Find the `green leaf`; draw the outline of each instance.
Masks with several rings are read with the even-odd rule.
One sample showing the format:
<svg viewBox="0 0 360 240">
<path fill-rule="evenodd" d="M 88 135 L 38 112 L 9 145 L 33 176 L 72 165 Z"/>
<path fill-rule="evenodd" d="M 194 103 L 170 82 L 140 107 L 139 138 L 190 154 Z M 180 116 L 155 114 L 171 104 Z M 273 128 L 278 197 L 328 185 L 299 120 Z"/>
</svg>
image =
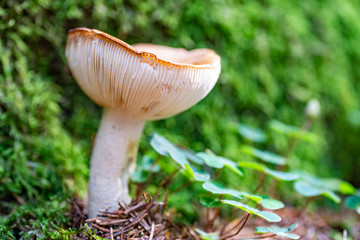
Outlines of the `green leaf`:
<svg viewBox="0 0 360 240">
<path fill-rule="evenodd" d="M 242 170 L 238 165 L 238 164 L 231 160 L 218 156 L 211 152 L 203 153 L 205 152 L 199 152 L 201 153 L 197 153 L 196 156 L 197 157 L 207 165 L 214 168 L 220 169 L 224 167 L 225 166 L 226 167 L 235 173 L 240 176 L 243 176 L 244 174 Z"/>
<path fill-rule="evenodd" d="M 308 182 L 303 180 L 299 180 L 294 183 L 294 187 L 297 192 L 304 196 L 308 197 L 312 197 L 322 195 L 332 200 L 337 203 L 339 203 L 341 200 L 334 192 L 325 188 L 320 188 Z"/>
<path fill-rule="evenodd" d="M 218 234 L 216 233 L 207 233 L 197 228 L 196 227 L 195 231 L 200 234 L 202 240 L 218 240 L 219 238 Z"/>
<path fill-rule="evenodd" d="M 237 164 L 241 167 L 248 168 L 250 168 L 268 174 L 280 180 L 287 181 L 293 181 L 299 178 L 299 177 L 296 173 L 284 172 L 272 170 L 266 167 L 265 165 L 258 163 L 254 162 L 242 161 Z"/>
<path fill-rule="evenodd" d="M 293 138 L 295 138 L 303 140 L 310 142 L 314 142 L 317 140 L 317 136 L 314 134 L 307 131 L 305 131 L 300 128 L 293 126 L 287 125 L 283 123 L 276 120 L 274 120 L 270 122 L 270 129 L 271 129 L 277 132 Z"/>
<path fill-rule="evenodd" d="M 284 205 L 281 201 L 273 199 L 264 199 L 260 201 L 260 204 L 264 207 L 268 209 L 275 210 L 280 209 L 284 207 Z"/>
<path fill-rule="evenodd" d="M 294 184 L 295 190 L 304 196 L 315 196 L 322 195 L 332 200 L 337 203 L 341 201 L 340 197 L 335 194 L 334 191 L 345 193 L 354 193 L 356 190 L 352 185 L 340 179 L 333 178 L 323 179 L 317 177 L 306 172 L 302 171 L 297 171 L 297 172 L 303 180 L 299 180 Z"/>
<path fill-rule="evenodd" d="M 317 196 L 322 194 L 323 192 L 323 190 L 318 188 L 307 182 L 303 180 L 299 180 L 294 183 L 294 187 L 297 192 L 304 196 L 309 197 Z"/>
<path fill-rule="evenodd" d="M 221 157 L 218 156 L 218 158 L 224 165 L 226 167 L 232 171 L 233 172 L 240 176 L 244 176 L 244 174 L 243 170 L 239 167 L 237 163 L 231 160 Z"/>
<path fill-rule="evenodd" d="M 208 208 L 213 208 L 221 206 L 221 202 L 218 201 L 208 196 L 202 196 L 204 197 L 200 197 L 199 200 L 200 204 Z"/>
<path fill-rule="evenodd" d="M 224 186 L 220 184 L 213 181 L 208 181 L 204 183 L 203 183 L 202 187 L 206 190 L 216 194 L 226 194 L 226 193 L 228 189 Z"/>
<path fill-rule="evenodd" d="M 360 207 L 360 196 L 354 195 L 353 196 L 349 196 L 346 200 L 345 202 L 347 207 L 351 208 L 352 209 L 356 209 L 359 205 Z"/>
<path fill-rule="evenodd" d="M 267 137 L 265 133 L 262 129 L 250 127 L 250 126 L 243 124 L 239 124 L 238 128 L 238 132 L 244 137 L 251 141 L 261 143 L 266 141 L 267 139 Z"/>
<path fill-rule="evenodd" d="M 294 135 L 301 131 L 303 131 L 298 127 L 297 127 L 285 124 L 281 122 L 276 120 L 272 120 L 270 123 L 270 128 L 280 133 L 288 135 Z"/>
<path fill-rule="evenodd" d="M 189 164 L 189 163 L 186 157 L 182 151 L 180 150 L 174 145 L 166 139 L 158 134 L 154 133 L 155 134 L 151 137 L 150 142 L 151 146 L 161 155 L 165 156 L 169 156 L 176 162 L 184 168 L 185 164 Z"/>
<path fill-rule="evenodd" d="M 332 191 L 330 190 L 326 190 L 321 194 L 324 196 L 332 200 L 337 203 L 340 203 L 341 202 L 341 198 Z"/>
<path fill-rule="evenodd" d="M 131 175 L 130 177 L 131 181 L 138 183 L 141 183 L 146 182 L 150 175 L 149 172 L 141 169 L 136 169 Z"/>
<path fill-rule="evenodd" d="M 257 203 L 258 203 L 264 199 L 262 197 L 257 195 L 251 194 L 241 191 L 240 194 L 244 197 L 249 198 L 251 200 L 256 202 Z"/>
<path fill-rule="evenodd" d="M 312 180 L 317 184 L 317 185 L 325 187 L 331 190 L 340 192 L 343 194 L 353 194 L 356 192 L 356 188 L 349 183 L 340 179 L 333 178 L 329 179 L 322 179 L 314 177 L 317 181 Z"/>
<path fill-rule="evenodd" d="M 229 200 L 222 200 L 223 203 L 231 205 L 241 209 L 249 213 L 251 213 L 261 217 L 270 222 L 277 222 L 281 221 L 281 217 L 274 213 L 265 211 L 261 211 L 257 209 L 251 207 L 247 205 L 237 201 Z"/>
<path fill-rule="evenodd" d="M 231 189 L 228 189 L 222 185 L 213 181 L 206 181 L 208 182 L 203 183 L 202 187 L 206 190 L 214 194 L 226 194 L 231 195 L 238 198 L 243 198 L 243 195 L 239 191 Z"/>
<path fill-rule="evenodd" d="M 141 167 L 142 169 L 147 171 L 151 170 L 151 172 L 158 172 L 160 169 L 159 165 L 157 164 L 154 165 L 155 159 L 150 157 L 151 156 L 145 155 L 141 160 Z"/>
<path fill-rule="evenodd" d="M 340 180 L 341 181 L 338 188 L 341 193 L 344 194 L 354 194 L 356 192 L 356 188 L 354 186 L 347 182 Z"/>
<path fill-rule="evenodd" d="M 209 153 L 201 152 L 199 153 L 197 153 L 196 156 L 205 162 L 205 164 L 211 167 L 219 169 L 219 168 L 223 168 L 224 164 L 220 161 L 216 155 L 210 152 Z"/>
<path fill-rule="evenodd" d="M 284 233 L 290 232 L 295 229 L 297 228 L 298 224 L 293 224 L 288 227 L 286 228 L 281 228 L 275 225 L 272 226 L 272 228 L 279 232 L 286 232 Z"/>
<path fill-rule="evenodd" d="M 204 189 L 214 194 L 225 194 L 230 195 L 237 198 L 241 199 L 245 197 L 258 203 L 259 202 L 262 200 L 263 200 L 263 198 L 257 195 L 250 194 L 242 191 L 238 191 L 233 189 L 229 189 L 218 183 L 213 181 L 208 181 L 202 184 Z"/>
<path fill-rule="evenodd" d="M 161 136 L 156 133 L 154 133 L 153 136 L 150 137 L 150 144 L 154 149 L 157 152 L 161 155 L 165 156 L 169 156 L 169 151 L 170 145 L 172 145 L 168 140 Z"/>
<path fill-rule="evenodd" d="M 189 164 L 188 160 L 187 159 L 184 154 L 180 151 L 174 146 L 172 146 L 169 150 L 169 154 L 173 160 L 183 167 L 187 164 Z"/>
<path fill-rule="evenodd" d="M 178 148 L 184 155 L 187 159 L 197 164 L 202 165 L 204 164 L 204 162 L 201 158 L 197 157 L 195 153 L 188 149 Z"/>
<path fill-rule="evenodd" d="M 281 221 L 281 217 L 274 213 L 265 211 L 259 211 L 258 213 L 254 213 L 257 215 L 263 218 L 269 222 L 279 222 Z"/>
<path fill-rule="evenodd" d="M 154 133 L 152 137 L 150 139 L 150 145 L 161 155 L 166 156 L 170 156 L 178 163 L 183 166 L 186 163 L 188 163 L 187 160 L 184 155 L 178 150 L 177 149 L 175 145 L 174 145 L 169 141 L 165 138 L 155 133 Z"/>
<path fill-rule="evenodd" d="M 241 147 L 241 151 L 242 151 L 255 157 L 266 162 L 278 165 L 282 165 L 286 164 L 286 159 L 283 157 L 279 155 L 275 154 L 271 152 L 260 150 L 247 145 Z"/>
<path fill-rule="evenodd" d="M 187 176 L 191 179 L 202 182 L 206 181 L 210 179 L 210 175 L 209 174 L 205 172 L 192 167 L 188 164 L 185 164 L 185 168 L 184 171 L 185 171 Z"/>
<path fill-rule="evenodd" d="M 238 163 L 238 166 L 246 168 L 249 168 L 259 171 L 266 173 L 266 166 L 262 164 L 254 162 L 244 161 L 242 161 Z"/>
<path fill-rule="evenodd" d="M 280 180 L 287 181 L 293 181 L 298 179 L 299 178 L 298 174 L 289 172 L 285 172 L 272 170 L 268 168 L 266 168 L 266 172 L 270 175 Z"/>
<path fill-rule="evenodd" d="M 256 227 L 255 232 L 256 233 L 272 233 L 278 236 L 293 239 L 299 239 L 299 236 L 295 234 L 289 233 L 290 231 L 294 230 L 297 226 L 297 224 L 294 224 L 287 228 L 282 228 L 275 226 L 268 227 L 264 226 L 262 226 Z"/>
<path fill-rule="evenodd" d="M 340 192 L 344 194 L 354 194 L 357 190 L 349 183 L 340 179 L 334 178 L 320 178 L 303 171 L 296 171 L 297 174 L 299 174 L 301 178 L 307 182 L 315 187 L 323 190 L 334 191 Z M 334 197 L 335 199 L 337 199 L 337 197 L 335 197 L 330 192 L 330 198 Z"/>
<path fill-rule="evenodd" d="M 151 172 L 157 172 L 160 170 L 160 166 L 156 164 L 154 166 L 155 159 L 154 159 L 147 155 L 145 155 L 139 162 L 135 171 L 131 174 L 130 179 L 134 182 L 138 183 L 142 183 L 148 180 L 150 173 L 149 171 L 151 170 Z"/>
</svg>

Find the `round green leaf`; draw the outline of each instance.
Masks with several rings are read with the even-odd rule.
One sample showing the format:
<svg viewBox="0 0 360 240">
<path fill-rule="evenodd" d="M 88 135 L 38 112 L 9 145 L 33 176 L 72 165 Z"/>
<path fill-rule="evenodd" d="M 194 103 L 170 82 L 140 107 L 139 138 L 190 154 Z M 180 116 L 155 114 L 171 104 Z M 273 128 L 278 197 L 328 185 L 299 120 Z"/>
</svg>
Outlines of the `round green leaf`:
<svg viewBox="0 0 360 240">
<path fill-rule="evenodd" d="M 300 128 L 293 126 L 287 125 L 281 122 L 274 120 L 270 122 L 270 128 L 275 131 L 288 136 L 291 137 L 303 140 L 310 142 L 315 142 L 317 139 L 316 135 L 312 133 L 305 131 Z"/>
<path fill-rule="evenodd" d="M 354 194 L 356 192 L 356 188 L 354 186 L 347 182 L 343 181 L 342 180 L 339 187 L 339 191 L 343 194 Z"/>
<path fill-rule="evenodd" d="M 294 187 L 297 192 L 304 196 L 309 197 L 317 196 L 322 194 L 323 192 L 323 190 L 316 187 L 315 187 L 309 183 L 305 181 L 301 180 L 294 182 Z"/>
<path fill-rule="evenodd" d="M 185 164 L 185 168 L 184 171 L 185 171 L 187 176 L 191 179 L 202 182 L 206 181 L 210 179 L 210 175 L 209 174 L 205 172 L 192 167 L 188 164 Z"/>
<path fill-rule="evenodd" d="M 337 203 L 339 203 L 341 200 L 334 192 L 323 187 L 319 187 L 314 185 L 313 184 L 303 180 L 299 180 L 294 183 L 294 187 L 297 192 L 304 196 L 308 197 L 312 197 L 322 195 L 332 200 Z"/>
<path fill-rule="evenodd" d="M 352 209 L 356 209 L 357 206 L 360 206 L 360 196 L 355 195 L 353 196 L 349 196 L 346 200 L 345 202 L 347 207 L 351 208 Z"/>
<path fill-rule="evenodd" d="M 204 162 L 201 158 L 197 157 L 195 153 L 190 150 L 181 148 L 178 148 L 178 150 L 182 152 L 187 159 L 197 164 L 202 165 L 204 164 Z"/>
<path fill-rule="evenodd" d="M 158 172 L 160 169 L 159 165 L 157 164 L 154 165 L 155 159 L 150 157 L 150 156 L 145 155 L 141 160 L 141 165 L 142 169 L 147 171 L 151 170 L 151 172 Z"/>
<path fill-rule="evenodd" d="M 282 228 L 275 226 L 267 227 L 263 226 L 257 227 L 256 226 L 255 233 L 272 233 L 277 235 L 278 236 L 284 237 L 292 239 L 299 239 L 299 236 L 295 234 L 289 233 L 291 231 L 297 227 L 297 224 L 294 224 L 287 228 Z"/>
<path fill-rule="evenodd" d="M 216 233 L 207 233 L 201 230 L 196 228 L 195 231 L 200 234 L 202 240 L 218 240 L 219 238 L 218 234 Z"/>
<path fill-rule="evenodd" d="M 255 233 L 270 233 L 271 231 L 270 227 L 264 226 L 259 226 L 255 228 Z"/>
<path fill-rule="evenodd" d="M 269 222 L 279 222 L 281 221 L 281 217 L 274 213 L 265 211 L 259 211 L 258 213 L 254 213 L 257 215 L 263 218 Z"/>
<path fill-rule="evenodd" d="M 344 181 L 340 179 L 332 178 L 325 178 L 325 179 L 314 176 L 306 172 L 302 171 L 297 171 L 296 173 L 305 181 L 307 185 L 311 185 L 311 187 L 320 190 L 318 191 L 322 191 L 322 195 L 336 202 L 337 203 L 338 203 L 342 200 L 333 192 L 335 191 L 342 192 L 340 193 L 347 194 L 352 194 L 356 192 L 356 190 L 351 184 Z"/>
<path fill-rule="evenodd" d="M 240 167 L 249 168 L 259 171 L 264 172 L 266 172 L 266 166 L 262 164 L 254 162 L 244 161 L 242 161 L 238 163 L 239 168 Z"/>
<path fill-rule="evenodd" d="M 165 138 L 155 133 L 154 134 L 151 138 L 150 141 L 151 146 L 161 155 L 165 156 L 169 156 L 176 162 L 184 168 L 185 164 L 189 164 L 189 163 L 186 157 L 182 151 L 181 151 L 174 145 Z"/>
<path fill-rule="evenodd" d="M 286 164 L 286 162 L 285 158 L 281 156 L 274 153 L 257 149 L 250 146 L 243 146 L 241 149 L 243 152 L 251 155 L 257 158 L 266 162 L 278 165 L 282 165 Z"/>
<path fill-rule="evenodd" d="M 299 178 L 298 174 L 294 173 L 284 172 L 272 170 L 266 167 L 265 165 L 258 163 L 254 162 L 242 161 L 238 163 L 238 166 L 246 168 L 250 168 L 255 170 L 263 172 L 272 176 L 280 180 L 287 181 L 293 181 Z"/>
<path fill-rule="evenodd" d="M 340 203 L 341 202 L 341 198 L 334 193 L 334 192 L 329 190 L 325 190 L 322 194 L 324 196 L 332 200 L 337 203 Z"/>
<path fill-rule="evenodd" d="M 155 133 L 154 133 L 152 137 L 150 137 L 150 144 L 154 149 L 157 152 L 161 155 L 165 156 L 169 156 L 169 148 L 171 144 L 168 140 L 161 136 Z"/>
<path fill-rule="evenodd" d="M 184 154 L 180 151 L 174 146 L 171 146 L 169 149 L 169 154 L 173 160 L 183 167 L 187 164 L 189 164 L 188 160 L 187 159 Z"/>
<path fill-rule="evenodd" d="M 286 228 L 281 228 L 275 225 L 272 226 L 272 228 L 279 232 L 281 231 L 282 232 L 286 232 L 284 233 L 290 232 L 296 228 L 297 228 L 298 224 L 293 224 L 288 227 Z"/>
<path fill-rule="evenodd" d="M 213 198 L 206 196 L 202 196 L 204 197 L 200 197 L 199 201 L 201 205 L 202 205 L 208 208 L 212 208 L 221 206 L 221 202 L 218 201 L 213 199 Z"/>
<path fill-rule="evenodd" d="M 224 164 L 218 158 L 215 154 L 208 153 L 202 152 L 198 153 L 195 155 L 206 163 L 205 164 L 211 167 L 219 169 L 219 168 L 223 168 Z"/>
<path fill-rule="evenodd" d="M 274 213 L 265 211 L 261 211 L 240 202 L 231 200 L 222 200 L 222 202 L 236 207 L 241 209 L 249 213 L 251 213 L 261 217 L 270 222 L 277 222 L 281 221 L 281 217 Z"/>
<path fill-rule="evenodd" d="M 248 195 L 250 196 L 249 198 L 253 196 L 254 198 L 256 197 L 255 195 L 247 194 L 246 193 L 237 191 L 238 190 L 230 189 L 226 188 L 222 185 L 213 181 L 208 181 L 204 183 L 203 183 L 202 187 L 206 190 L 214 194 L 225 194 L 230 195 L 237 198 L 241 199 L 244 197 L 242 196 Z M 262 199 L 261 197 L 260 200 Z M 245 196 L 247 197 L 249 196 Z"/>
<path fill-rule="evenodd" d="M 289 172 L 284 172 L 272 170 L 266 167 L 265 172 L 274 177 L 278 179 L 278 180 L 289 181 L 293 181 L 298 179 L 299 178 L 298 174 Z"/>
<path fill-rule="evenodd" d="M 247 125 L 243 124 L 239 124 L 238 131 L 242 136 L 254 142 L 265 142 L 267 139 L 267 137 L 264 131 L 260 129 L 251 127 Z"/>
<path fill-rule="evenodd" d="M 239 167 L 237 163 L 231 160 L 221 157 L 218 156 L 218 158 L 224 165 L 226 167 L 232 171 L 233 172 L 240 176 L 243 176 L 244 174 L 243 170 Z"/>
<path fill-rule="evenodd" d="M 150 175 L 149 172 L 141 169 L 136 169 L 131 175 L 130 177 L 131 181 L 138 183 L 141 183 L 146 182 Z"/>
<path fill-rule="evenodd" d="M 284 205 L 281 201 L 273 199 L 264 199 L 260 201 L 260 204 L 264 207 L 268 209 L 275 210 L 280 209 L 284 207 Z"/>
<path fill-rule="evenodd" d="M 218 194 L 225 194 L 227 192 L 227 188 L 224 186 L 220 184 L 213 181 L 208 181 L 204 183 L 203 183 L 202 187 L 206 190 L 213 193 Z"/>
<path fill-rule="evenodd" d="M 264 199 L 262 197 L 257 195 L 251 194 L 244 192 L 240 192 L 240 194 L 244 197 L 245 197 L 257 203 L 258 203 Z"/>
<path fill-rule="evenodd" d="M 330 190 L 341 192 L 343 194 L 353 194 L 356 192 L 356 188 L 349 183 L 340 179 L 334 178 L 327 179 L 323 179 L 313 176 L 312 177 L 310 180 L 312 183 L 321 187 L 325 187 L 329 189 Z"/>
</svg>

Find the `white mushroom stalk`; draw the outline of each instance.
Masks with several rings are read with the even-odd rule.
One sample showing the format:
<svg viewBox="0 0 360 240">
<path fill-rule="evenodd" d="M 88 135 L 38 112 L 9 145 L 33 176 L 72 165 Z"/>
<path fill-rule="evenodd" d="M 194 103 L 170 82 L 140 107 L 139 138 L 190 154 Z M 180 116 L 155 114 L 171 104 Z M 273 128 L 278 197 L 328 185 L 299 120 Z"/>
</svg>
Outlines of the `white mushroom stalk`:
<svg viewBox="0 0 360 240">
<path fill-rule="evenodd" d="M 199 49 L 188 51 L 184 49 L 148 44 L 138 44 L 131 46 L 120 40 L 100 31 L 84 28 L 79 28 L 69 31 L 66 49 L 66 55 L 71 72 L 82 90 L 96 103 L 105 108 L 92 153 L 89 186 L 89 217 L 95 217 L 98 211 L 106 209 L 113 210 L 118 209 L 118 202 L 128 202 L 130 199 L 128 191 L 128 180 L 135 167 L 138 142 L 142 132 L 145 121 L 167 118 L 183 111 L 194 105 L 207 95 L 215 84 L 220 73 L 220 58 L 214 51 L 207 49 Z"/>
</svg>

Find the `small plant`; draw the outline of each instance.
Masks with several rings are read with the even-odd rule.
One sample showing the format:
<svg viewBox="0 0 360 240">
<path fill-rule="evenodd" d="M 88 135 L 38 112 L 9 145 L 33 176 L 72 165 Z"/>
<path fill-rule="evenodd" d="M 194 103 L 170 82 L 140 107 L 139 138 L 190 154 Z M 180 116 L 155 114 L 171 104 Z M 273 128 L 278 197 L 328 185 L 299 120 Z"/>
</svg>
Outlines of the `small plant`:
<svg viewBox="0 0 360 240">
<path fill-rule="evenodd" d="M 350 196 L 346 199 L 346 203 L 347 207 L 350 207 L 348 208 L 355 210 L 360 216 L 360 191 L 357 191 L 354 195 Z"/>
<path fill-rule="evenodd" d="M 175 194 L 193 183 L 200 204 L 206 208 L 206 221 L 195 230 L 204 240 L 211 239 L 227 239 L 238 235 L 244 227 L 251 215 L 259 216 L 269 222 L 281 222 L 281 218 L 275 211 L 286 206 L 280 201 L 270 196 L 277 196 L 279 182 L 293 182 L 293 187 L 295 191 L 307 199 L 298 211 L 300 215 L 304 212 L 311 201 L 320 196 L 328 198 L 336 203 L 340 203 L 341 199 L 337 193 L 351 195 L 347 200 L 348 206 L 359 211 L 360 207 L 360 197 L 352 185 L 342 180 L 334 178 L 320 178 L 304 171 L 299 169 L 291 169 L 288 164 L 290 154 L 300 140 L 311 142 L 316 141 L 316 135 L 308 132 L 315 117 L 314 112 L 307 118 L 302 128 L 287 125 L 278 121 L 271 121 L 269 125 L 270 129 L 287 137 L 289 142 L 288 147 L 283 154 L 277 154 L 268 150 L 263 150 L 254 146 L 257 142 L 263 145 L 270 139 L 265 131 L 243 124 L 238 124 L 237 130 L 241 136 L 245 138 L 248 144 L 240 145 L 242 152 L 251 159 L 230 159 L 219 156 L 208 149 L 203 152 L 194 152 L 190 149 L 178 146 L 156 133 L 149 137 L 150 144 L 159 155 L 155 158 L 144 156 L 131 178 L 134 182 L 138 183 L 138 188 L 144 188 L 144 183 L 149 181 L 152 173 L 157 173 L 160 169 L 170 174 L 159 184 L 154 194 L 159 194 L 162 187 L 164 188 L 164 201 L 168 198 L 169 186 L 176 174 L 180 174 L 187 179 L 183 185 L 178 187 L 175 191 L 170 191 L 170 194 Z M 299 235 L 291 233 L 298 225 L 294 223 L 288 227 L 280 227 L 276 225 L 255 227 L 256 239 L 277 236 L 293 239 L 298 239 Z M 246 214 L 233 226 L 231 231 L 225 231 L 226 225 L 221 228 L 214 226 L 214 222 L 221 214 L 222 206 L 228 206 L 241 210 Z M 241 178 L 245 177 L 249 170 L 262 173 L 253 192 L 241 191 Z M 237 189 L 226 187 L 219 176 L 225 168 L 234 173 L 238 180 L 234 180 L 240 183 Z M 176 166 L 170 163 L 168 159 L 174 160 Z M 259 195 L 260 190 L 268 193 Z M 264 183 L 270 177 L 267 187 Z"/>
<path fill-rule="evenodd" d="M 276 210 L 284 207 L 284 204 L 280 201 L 272 199 L 268 196 L 262 196 L 241 191 L 235 189 L 227 188 L 216 180 L 223 168 L 227 168 L 240 177 L 243 177 L 246 168 L 254 169 L 268 174 L 284 181 L 298 179 L 298 174 L 279 172 L 271 169 L 262 164 L 253 162 L 236 162 L 216 155 L 210 151 L 194 153 L 188 149 L 181 148 L 176 146 L 160 135 L 154 134 L 150 139 L 151 146 L 161 155 L 172 159 L 179 165 L 169 176 L 172 178 L 178 171 L 188 178 L 191 183 L 200 183 L 202 187 L 198 193 L 201 197 L 199 199 L 201 204 L 217 213 L 204 225 L 211 226 L 219 213 L 219 207 L 223 205 L 229 205 L 245 212 L 246 214 L 244 219 L 239 226 L 238 231 L 234 236 L 238 234 L 245 225 L 251 214 L 258 216 L 269 222 L 280 222 L 282 218 L 275 213 L 258 208 L 258 206 L 271 210 Z M 197 228 L 197 232 L 201 235 L 203 239 L 224 239 L 232 237 L 228 234 L 216 235 L 216 233 L 206 234 L 201 230 Z M 145 172 L 143 167 L 136 171 L 132 177 L 133 181 L 141 179 L 141 182 L 147 178 L 138 177 L 140 171 Z M 209 167 L 217 171 L 212 175 L 204 169 Z M 211 194 L 204 195 L 203 190 Z M 142 176 L 147 176 L 148 174 L 143 173 Z M 168 178 L 166 182 L 171 181 Z M 164 184 L 160 184 L 162 187 Z"/>
</svg>

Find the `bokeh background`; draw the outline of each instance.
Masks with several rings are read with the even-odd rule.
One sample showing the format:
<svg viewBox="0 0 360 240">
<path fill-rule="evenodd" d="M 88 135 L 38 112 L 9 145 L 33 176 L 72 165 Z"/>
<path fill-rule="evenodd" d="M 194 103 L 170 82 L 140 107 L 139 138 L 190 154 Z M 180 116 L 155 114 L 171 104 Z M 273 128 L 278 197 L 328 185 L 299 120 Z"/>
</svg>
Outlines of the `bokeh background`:
<svg viewBox="0 0 360 240">
<path fill-rule="evenodd" d="M 21 217 L 34 212 L 37 220 L 31 223 L 34 229 L 43 227 L 48 218 L 56 225 L 66 221 L 63 215 L 64 201 L 69 190 L 85 195 L 91 146 L 101 115 L 101 109 L 89 100 L 77 86 L 66 65 L 65 52 L 66 36 L 69 29 L 83 26 L 104 31 L 129 43 L 146 42 L 190 49 L 204 47 L 213 49 L 222 57 L 222 71 L 219 81 L 208 97 L 186 112 L 166 120 L 147 123 L 144 133 L 148 135 L 155 131 L 178 143 L 188 146 L 197 151 L 209 148 L 214 152 L 232 159 L 237 159 L 242 156 L 240 148 L 244 141 L 233 126 L 239 122 L 268 130 L 270 120 L 278 120 L 290 125 L 301 126 L 305 120 L 304 107 L 310 99 L 317 98 L 321 104 L 321 117 L 314 122 L 312 130 L 318 136 L 315 141 L 299 143 L 290 157 L 289 166 L 296 168 L 301 168 L 322 177 L 339 177 L 359 187 L 360 149 L 360 2 L 356 0 L 312 0 L 294 1 L 272 0 L 243 1 L 197 0 L 188 1 L 142 0 L 40 0 L 0 1 L 0 207 L 2 228 L 9 234 L 18 234 L 22 230 L 5 227 L 14 224 L 21 224 Z M 287 148 L 287 142 L 280 136 L 272 136 L 272 150 L 280 152 Z M 140 156 L 150 148 L 144 136 L 140 144 Z"/>
</svg>

